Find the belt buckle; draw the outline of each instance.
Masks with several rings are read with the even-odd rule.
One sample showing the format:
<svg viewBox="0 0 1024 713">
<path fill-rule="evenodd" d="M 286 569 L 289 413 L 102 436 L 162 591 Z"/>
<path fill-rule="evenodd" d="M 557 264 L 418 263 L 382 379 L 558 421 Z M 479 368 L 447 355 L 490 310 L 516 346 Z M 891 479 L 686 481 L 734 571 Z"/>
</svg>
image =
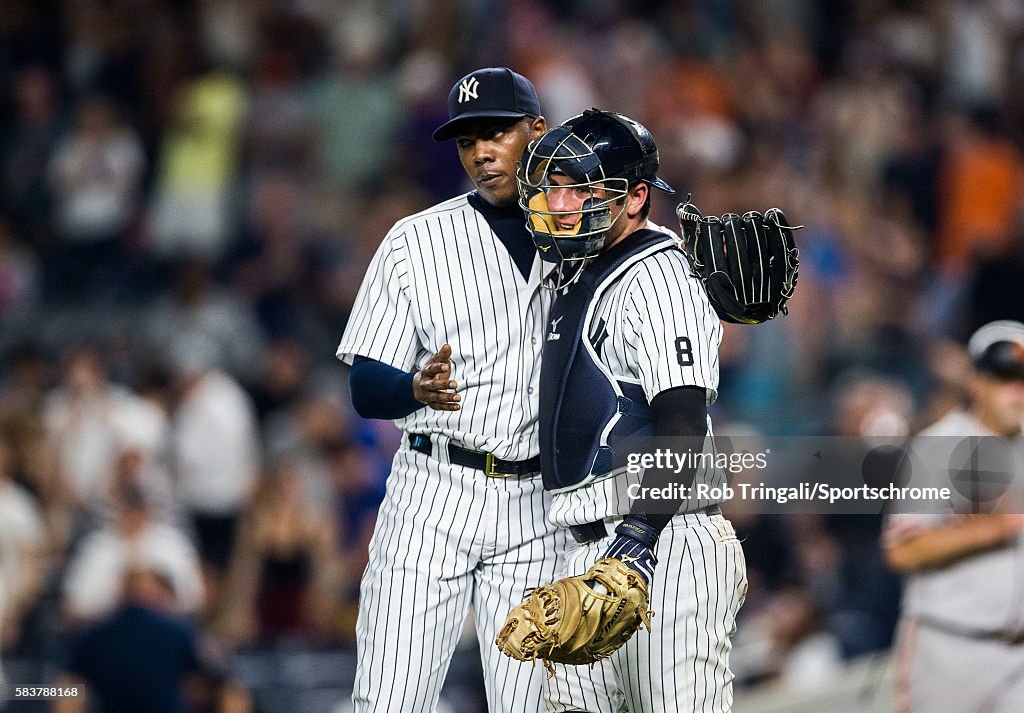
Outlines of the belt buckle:
<svg viewBox="0 0 1024 713">
<path fill-rule="evenodd" d="M 487 477 L 502 478 L 506 478 L 511 477 L 512 473 L 500 473 L 495 470 L 497 460 L 492 452 L 485 453 L 485 463 L 484 472 Z"/>
</svg>

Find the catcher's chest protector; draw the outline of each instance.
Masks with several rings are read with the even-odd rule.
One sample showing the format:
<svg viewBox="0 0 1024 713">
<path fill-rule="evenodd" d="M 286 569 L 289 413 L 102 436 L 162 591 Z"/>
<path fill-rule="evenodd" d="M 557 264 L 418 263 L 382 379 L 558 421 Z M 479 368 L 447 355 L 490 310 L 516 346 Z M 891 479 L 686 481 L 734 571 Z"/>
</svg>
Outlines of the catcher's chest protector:
<svg viewBox="0 0 1024 713">
<path fill-rule="evenodd" d="M 610 329 L 618 329 L 621 325 L 592 324 L 597 299 L 605 289 L 634 264 L 650 254 L 679 247 L 670 237 L 661 232 L 641 230 L 598 256 L 587 266 L 579 280 L 566 292 L 559 295 L 552 306 L 543 352 L 540 379 L 540 445 L 543 482 L 547 490 L 557 492 L 577 488 L 625 463 L 618 461 L 610 444 L 622 436 L 653 434 L 653 413 L 640 386 L 616 380 L 600 363 L 599 350 Z"/>
</svg>

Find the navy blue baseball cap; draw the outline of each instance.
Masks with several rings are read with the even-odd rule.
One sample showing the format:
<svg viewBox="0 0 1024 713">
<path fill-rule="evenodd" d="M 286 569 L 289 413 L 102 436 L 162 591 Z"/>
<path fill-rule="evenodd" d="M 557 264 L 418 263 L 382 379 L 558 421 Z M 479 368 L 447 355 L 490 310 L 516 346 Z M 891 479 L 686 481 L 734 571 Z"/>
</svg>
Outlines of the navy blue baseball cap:
<svg viewBox="0 0 1024 713">
<path fill-rule="evenodd" d="M 493 118 L 519 119 L 525 117 L 536 117 L 541 115 L 540 104 L 535 87 L 528 79 L 507 67 L 479 69 L 465 76 L 454 85 L 448 97 L 449 121 L 438 128 L 433 134 L 434 141 L 443 141 L 454 137 L 458 132 L 460 125 L 471 120 Z"/>
</svg>

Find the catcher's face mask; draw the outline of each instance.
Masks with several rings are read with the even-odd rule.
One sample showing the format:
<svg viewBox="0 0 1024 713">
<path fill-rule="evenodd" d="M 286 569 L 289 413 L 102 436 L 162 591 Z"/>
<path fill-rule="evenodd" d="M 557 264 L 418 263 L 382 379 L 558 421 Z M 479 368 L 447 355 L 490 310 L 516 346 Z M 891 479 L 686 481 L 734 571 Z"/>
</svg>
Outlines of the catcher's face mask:
<svg viewBox="0 0 1024 713">
<path fill-rule="evenodd" d="M 546 288 L 558 290 L 571 285 L 577 280 L 586 261 L 600 253 L 608 230 L 623 212 L 619 209 L 612 218 L 613 204 L 621 202 L 628 192 L 628 179 L 606 176 L 595 152 L 566 126 L 560 126 L 549 131 L 530 144 L 518 166 L 517 179 L 520 206 L 527 216 L 526 225 L 544 261 L 558 264 L 553 281 L 544 283 Z"/>
</svg>

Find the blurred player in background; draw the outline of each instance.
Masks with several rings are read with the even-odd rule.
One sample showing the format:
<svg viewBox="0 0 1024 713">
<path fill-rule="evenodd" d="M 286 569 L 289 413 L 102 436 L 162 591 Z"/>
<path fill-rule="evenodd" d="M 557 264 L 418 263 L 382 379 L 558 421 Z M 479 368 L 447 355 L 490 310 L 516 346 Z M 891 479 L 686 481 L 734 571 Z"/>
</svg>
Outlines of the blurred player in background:
<svg viewBox="0 0 1024 713">
<path fill-rule="evenodd" d="M 970 380 L 970 404 L 966 410 L 955 410 L 918 435 L 912 450 L 925 465 L 923 478 L 936 485 L 954 485 L 949 513 L 893 514 L 887 519 L 882 542 L 890 565 L 907 575 L 896 667 L 896 709 L 898 713 L 1015 713 L 1024 710 L 1024 547 L 1021 542 L 1024 462 L 1024 439 L 1021 434 L 1024 411 L 1024 323 L 1001 321 L 985 325 L 973 335 L 967 347 L 975 368 Z M 1005 489 L 993 504 L 976 494 L 994 486 Z M 979 505 L 987 505 L 993 512 L 979 515 Z M 972 475 L 974 491 L 962 487 Z M 912 484 L 920 483 L 915 465 Z"/>
</svg>

